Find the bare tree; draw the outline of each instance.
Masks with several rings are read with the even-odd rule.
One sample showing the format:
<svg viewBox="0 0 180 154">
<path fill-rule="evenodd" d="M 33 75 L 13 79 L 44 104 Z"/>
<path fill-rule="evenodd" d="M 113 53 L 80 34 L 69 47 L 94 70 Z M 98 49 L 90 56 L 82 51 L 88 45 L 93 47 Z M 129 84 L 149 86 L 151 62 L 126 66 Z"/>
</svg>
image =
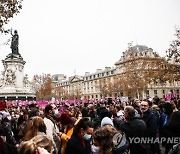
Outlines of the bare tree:
<svg viewBox="0 0 180 154">
<path fill-rule="evenodd" d="M 171 60 L 175 62 L 180 63 L 180 29 L 179 27 L 175 27 L 175 34 L 174 34 L 176 38 L 176 39 L 171 42 L 170 47 L 166 52 L 166 56 L 169 62 Z"/>
<path fill-rule="evenodd" d="M 18 12 L 19 14 L 20 9 L 22 9 L 22 1 L 24 0 L 0 0 L 0 32 L 2 33 L 6 33 L 10 31 L 4 28 L 4 26 L 9 22 L 10 18 L 13 18 L 15 14 L 16 16 Z"/>
<path fill-rule="evenodd" d="M 37 100 L 50 100 L 52 98 L 53 94 L 53 86 L 51 76 L 48 74 L 45 74 L 41 75 L 35 75 L 33 78 L 32 84 L 33 84 L 36 91 L 36 96 Z"/>
</svg>

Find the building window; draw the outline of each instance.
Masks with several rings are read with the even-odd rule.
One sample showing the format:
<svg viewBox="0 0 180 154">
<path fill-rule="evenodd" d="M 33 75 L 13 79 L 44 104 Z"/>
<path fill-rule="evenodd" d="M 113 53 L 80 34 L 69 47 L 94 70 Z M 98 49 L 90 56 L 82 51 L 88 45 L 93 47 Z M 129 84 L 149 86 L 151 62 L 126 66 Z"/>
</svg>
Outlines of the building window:
<svg viewBox="0 0 180 154">
<path fill-rule="evenodd" d="M 89 79 L 91 79 L 91 76 L 89 76 Z"/>
<path fill-rule="evenodd" d="M 165 90 L 162 90 L 162 93 L 165 94 Z"/>
<path fill-rule="evenodd" d="M 92 97 L 93 98 L 94 98 L 93 94 Z"/>
<path fill-rule="evenodd" d="M 88 77 L 86 77 L 86 80 L 88 80 Z"/>
<path fill-rule="evenodd" d="M 97 77 L 100 77 L 99 73 L 98 75 L 97 73 Z"/>
<path fill-rule="evenodd" d="M 149 90 L 147 90 L 146 93 L 146 97 L 149 97 Z"/>
<path fill-rule="evenodd" d="M 157 96 L 157 90 L 154 90 L 154 96 Z"/>
<path fill-rule="evenodd" d="M 102 76 L 104 76 L 104 73 L 102 73 Z"/>
<path fill-rule="evenodd" d="M 177 94 L 177 98 L 179 98 L 179 89 L 176 90 Z"/>
<path fill-rule="evenodd" d="M 98 98 L 98 95 L 96 95 L 96 98 Z"/>
<path fill-rule="evenodd" d="M 111 74 L 114 74 L 114 71 L 111 71 Z"/>
<path fill-rule="evenodd" d="M 96 78 L 95 74 L 94 77 L 95 78 Z"/>
<path fill-rule="evenodd" d="M 106 75 L 109 75 L 109 72 L 106 72 Z"/>
<path fill-rule="evenodd" d="M 176 90 L 177 94 L 179 94 L 179 89 Z"/>
</svg>

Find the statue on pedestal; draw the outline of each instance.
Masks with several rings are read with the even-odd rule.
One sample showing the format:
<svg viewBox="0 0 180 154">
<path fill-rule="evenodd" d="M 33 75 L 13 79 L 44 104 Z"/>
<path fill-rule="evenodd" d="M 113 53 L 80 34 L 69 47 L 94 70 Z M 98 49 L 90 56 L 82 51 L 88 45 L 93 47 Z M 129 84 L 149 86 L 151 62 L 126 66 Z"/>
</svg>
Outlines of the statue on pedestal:
<svg viewBox="0 0 180 154">
<path fill-rule="evenodd" d="M 10 47 L 12 51 L 13 52 L 6 56 L 8 57 L 5 58 L 18 58 L 22 59 L 22 58 L 19 52 L 19 36 L 17 30 L 14 30 L 14 34 L 12 33 L 12 29 L 11 32 L 12 37 L 11 42 L 11 46 Z"/>
<path fill-rule="evenodd" d="M 11 46 L 10 46 L 12 50 L 12 53 L 15 54 L 19 55 L 19 51 L 18 47 L 19 43 L 19 36 L 17 30 L 14 30 L 14 35 L 13 35 L 11 30 L 11 33 L 12 37 Z"/>
</svg>

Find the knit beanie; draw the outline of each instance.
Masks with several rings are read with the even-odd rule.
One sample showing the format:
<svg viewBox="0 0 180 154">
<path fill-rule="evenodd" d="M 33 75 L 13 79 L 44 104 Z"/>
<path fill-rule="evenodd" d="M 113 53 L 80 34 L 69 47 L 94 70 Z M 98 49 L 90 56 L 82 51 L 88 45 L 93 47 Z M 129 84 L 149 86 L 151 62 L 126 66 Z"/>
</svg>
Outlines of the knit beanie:
<svg viewBox="0 0 180 154">
<path fill-rule="evenodd" d="M 110 126 L 114 127 L 114 125 L 112 121 L 109 117 L 104 117 L 101 122 L 101 127 L 102 127 L 106 125 L 112 125 Z"/>
</svg>

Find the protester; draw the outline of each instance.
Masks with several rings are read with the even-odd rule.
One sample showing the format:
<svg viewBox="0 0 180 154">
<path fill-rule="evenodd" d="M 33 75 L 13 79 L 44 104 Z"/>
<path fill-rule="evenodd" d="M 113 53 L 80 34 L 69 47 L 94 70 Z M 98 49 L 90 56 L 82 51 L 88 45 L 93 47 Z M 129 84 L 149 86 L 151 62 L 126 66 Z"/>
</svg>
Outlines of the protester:
<svg viewBox="0 0 180 154">
<path fill-rule="evenodd" d="M 141 107 L 140 107 L 142 114 L 142 121 L 143 119 L 146 124 L 148 131 L 147 133 L 149 134 L 147 136 L 154 139 L 157 138 L 158 130 L 156 118 L 149 106 L 149 105 L 147 101 L 142 101 L 141 103 Z M 154 154 L 159 153 L 159 149 L 157 141 L 156 143 L 150 143 L 150 147 L 152 154 Z"/>
<path fill-rule="evenodd" d="M 128 152 L 128 140 L 127 142 L 126 137 L 122 137 L 124 136 L 114 128 L 113 127 L 109 127 L 103 126 L 105 127 L 101 127 L 96 130 L 95 131 L 93 134 L 93 144 L 95 147 L 95 149 L 92 149 L 93 154 L 97 153 L 100 154 L 127 154 Z M 117 133 L 118 137 L 116 138 L 114 137 Z M 116 148 L 115 144 L 119 145 Z M 121 139 L 120 137 L 121 135 Z"/>
<path fill-rule="evenodd" d="M 56 124 L 56 122 L 54 118 L 56 106 L 53 104 L 48 104 L 45 108 L 44 112 L 45 114 L 44 122 L 46 126 L 47 130 L 46 128 L 46 133 L 49 138 L 50 136 L 50 138 L 53 142 L 54 150 L 53 148 L 53 153 L 55 153 L 55 154 L 59 152 L 61 150 L 60 145 L 60 133 Z M 59 137 L 59 141 L 58 139 Z"/>
<path fill-rule="evenodd" d="M 113 121 L 108 117 L 104 117 L 101 122 L 101 127 L 105 126 L 108 127 L 114 127 Z"/>
<path fill-rule="evenodd" d="M 18 129 L 17 127 L 18 131 L 18 135 L 17 133 L 18 137 L 19 142 L 21 142 L 24 137 L 25 133 L 25 128 L 27 124 L 26 123 L 29 118 L 29 114 L 27 110 L 25 109 L 21 111 L 20 116 L 17 121 L 17 123 Z"/>
<path fill-rule="evenodd" d="M 146 125 L 144 121 L 135 117 L 135 111 L 134 107 L 130 106 L 126 106 L 124 112 L 124 114 L 126 121 L 122 122 L 120 126 L 120 130 L 124 132 L 125 132 L 126 136 L 128 140 L 134 138 L 138 137 L 139 138 L 147 137 L 147 129 Z M 148 152 L 148 150 L 147 145 L 140 143 L 130 143 L 129 147 L 131 154 L 147 154 Z"/>
<path fill-rule="evenodd" d="M 65 153 L 66 145 L 68 141 L 72 135 L 74 127 L 78 122 L 79 120 L 76 121 L 75 119 L 71 117 L 66 113 L 62 113 L 60 118 L 61 122 L 61 123 L 64 127 L 63 133 L 61 135 L 61 141 L 62 145 L 61 148 L 61 153 L 63 154 Z"/>
<path fill-rule="evenodd" d="M 42 134 L 40 135 L 45 135 L 46 133 L 46 126 L 43 119 L 40 117 L 37 116 L 33 118 L 28 124 L 26 128 L 25 136 L 24 137 L 23 141 L 27 141 L 33 138 L 33 137 Z"/>
<path fill-rule="evenodd" d="M 98 100 L 96 99 L 87 101 L 89 102 L 64 101 L 57 103 L 49 102 L 39 107 L 34 103 L 29 105 L 29 101 L 25 103 L 28 105 L 17 106 L 13 104 L 13 105 L 4 111 L 0 111 L 0 154 L 10 151 L 11 154 L 17 153 L 18 149 L 26 143 L 32 143 L 25 148 L 35 150 L 36 154 L 72 154 L 70 153 L 99 154 L 105 153 L 112 154 L 118 154 L 125 150 L 124 152 L 144 154 L 148 152 L 160 154 L 158 143 L 160 146 L 163 154 L 163 148 L 158 140 L 167 139 L 170 137 L 179 138 L 179 111 L 175 112 L 179 107 L 179 101 L 174 99 L 169 102 L 164 102 L 164 99 L 159 98 L 155 99 L 152 98 L 144 101 L 137 99 L 126 102 L 122 102 L 118 99 L 112 100 L 114 102 L 109 102 L 105 99 Z M 33 147 L 32 138 L 40 134 L 46 135 L 52 140 L 51 149 L 49 151 L 42 147 L 36 146 Z M 172 146 L 180 147 L 176 142 L 170 143 L 165 140 L 162 144 L 165 148 L 167 154 L 171 148 L 173 152 Z M 139 144 L 132 139 L 145 139 L 145 141 Z M 151 142 L 146 142 L 149 138 Z M 17 147 L 21 141 L 21 143 L 19 148 Z M 149 147 L 147 143 L 151 143 Z M 133 108 L 134 105 L 136 109 Z"/>
<path fill-rule="evenodd" d="M 65 154 L 90 154 L 91 152 L 91 147 L 90 142 L 91 136 L 93 132 L 93 125 L 91 121 L 90 121 L 86 118 L 82 118 L 74 128 L 73 134 L 72 135 L 68 142 L 66 147 Z"/>
<path fill-rule="evenodd" d="M 34 137 L 31 140 L 23 142 L 21 146 L 20 145 L 19 154 L 37 154 L 37 151 L 41 151 L 40 152 L 39 154 L 42 154 L 42 151 L 43 152 L 45 151 L 46 153 L 49 152 L 47 153 L 52 154 L 52 140 L 48 137 L 45 135 L 38 135 Z M 42 148 L 46 149 L 46 150 L 42 150 L 41 148 Z M 41 149 L 37 148 L 40 147 L 40 148 Z M 44 154 L 46 154 L 44 153 L 43 153 Z"/>
<path fill-rule="evenodd" d="M 165 126 L 164 125 L 163 132 L 165 138 L 166 136 L 166 139 L 171 138 L 180 138 L 180 111 L 175 111 L 177 112 L 173 112 L 172 116 Z M 173 147 L 174 144 L 175 146 L 175 143 L 169 143 L 165 142 L 164 144 L 165 148 L 165 154 L 168 154 L 169 150 Z"/>
<path fill-rule="evenodd" d="M 14 134 L 12 130 L 11 123 L 11 116 L 9 112 L 4 111 L 3 113 L 2 111 L 2 121 L 1 128 L 3 133 L 6 138 L 6 142 L 10 144 L 13 144 L 14 146 L 18 146 L 18 144 L 16 140 L 15 139 Z"/>
</svg>

